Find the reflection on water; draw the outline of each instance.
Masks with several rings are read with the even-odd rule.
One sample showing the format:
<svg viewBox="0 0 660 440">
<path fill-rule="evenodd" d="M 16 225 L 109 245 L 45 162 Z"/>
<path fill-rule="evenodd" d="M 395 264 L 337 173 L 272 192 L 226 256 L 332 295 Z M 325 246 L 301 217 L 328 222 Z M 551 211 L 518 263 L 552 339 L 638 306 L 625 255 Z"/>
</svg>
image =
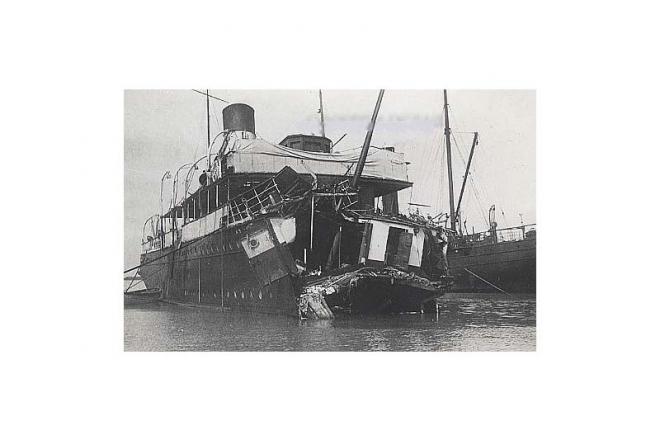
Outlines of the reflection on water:
<svg viewBox="0 0 660 440">
<path fill-rule="evenodd" d="M 373 351 L 534 351 L 536 346 L 536 300 L 528 297 L 506 298 L 498 297 L 442 300 L 438 313 L 387 316 L 339 317 L 332 321 L 301 321 L 287 317 L 219 311 L 160 303 L 126 306 L 124 310 L 124 342 L 126 351 Z"/>
</svg>

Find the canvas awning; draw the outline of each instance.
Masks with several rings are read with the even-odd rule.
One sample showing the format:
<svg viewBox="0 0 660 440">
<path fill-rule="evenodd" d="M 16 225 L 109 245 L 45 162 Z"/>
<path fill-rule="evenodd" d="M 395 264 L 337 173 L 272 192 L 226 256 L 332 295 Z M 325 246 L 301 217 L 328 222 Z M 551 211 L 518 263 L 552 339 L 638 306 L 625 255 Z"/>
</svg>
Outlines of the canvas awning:
<svg viewBox="0 0 660 440">
<path fill-rule="evenodd" d="M 294 149 L 270 143 L 261 139 L 236 139 L 234 143 L 230 145 L 227 157 L 227 167 L 233 167 L 233 173 L 277 173 L 287 165 L 299 173 L 306 174 L 313 173 L 319 175 L 351 175 L 358 161 L 360 154 L 360 148 L 330 153 L 311 152 Z M 371 147 L 369 151 L 362 176 L 368 178 L 391 180 L 408 183 L 407 166 L 402 153 Z"/>
</svg>

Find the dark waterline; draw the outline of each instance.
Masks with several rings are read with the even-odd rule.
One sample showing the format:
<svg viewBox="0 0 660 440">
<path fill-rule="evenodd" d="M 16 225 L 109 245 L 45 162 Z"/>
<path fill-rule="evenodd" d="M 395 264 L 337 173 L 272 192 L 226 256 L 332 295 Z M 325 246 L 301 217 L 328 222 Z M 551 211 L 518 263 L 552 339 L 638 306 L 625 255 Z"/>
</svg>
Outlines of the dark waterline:
<svg viewBox="0 0 660 440">
<path fill-rule="evenodd" d="M 529 297 L 505 298 L 497 297 L 443 300 L 439 313 L 388 316 L 340 317 L 332 321 L 299 321 L 295 318 L 214 310 L 161 303 L 154 303 L 124 307 L 124 346 L 126 351 L 534 351 L 536 347 L 536 300 Z"/>
</svg>

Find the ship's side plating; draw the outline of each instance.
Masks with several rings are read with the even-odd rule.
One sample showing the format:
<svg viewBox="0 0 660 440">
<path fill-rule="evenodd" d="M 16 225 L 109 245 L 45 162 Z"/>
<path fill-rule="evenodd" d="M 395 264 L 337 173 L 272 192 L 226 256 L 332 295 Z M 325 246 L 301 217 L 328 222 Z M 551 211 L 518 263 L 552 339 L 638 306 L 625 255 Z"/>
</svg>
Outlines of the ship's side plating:
<svg viewBox="0 0 660 440">
<path fill-rule="evenodd" d="M 269 217 L 217 231 L 188 243 L 183 243 L 178 247 L 143 254 L 140 273 L 148 288 L 160 288 L 164 299 L 177 302 L 212 305 L 235 309 L 297 316 L 296 289 L 298 281 L 297 270 L 286 243 L 281 243 L 277 236 L 283 234 L 275 229 L 284 219 Z"/>
<path fill-rule="evenodd" d="M 495 236 L 496 232 L 489 232 L 490 236 L 476 242 L 460 242 L 450 247 L 448 258 L 451 272 L 455 279 L 455 290 L 461 292 L 496 292 L 501 289 L 509 293 L 530 294 L 536 294 L 536 238 L 535 231 L 531 234 L 522 234 L 519 239 L 504 241 L 488 239 Z M 520 228 L 511 228 L 503 232 L 515 231 Z"/>
</svg>

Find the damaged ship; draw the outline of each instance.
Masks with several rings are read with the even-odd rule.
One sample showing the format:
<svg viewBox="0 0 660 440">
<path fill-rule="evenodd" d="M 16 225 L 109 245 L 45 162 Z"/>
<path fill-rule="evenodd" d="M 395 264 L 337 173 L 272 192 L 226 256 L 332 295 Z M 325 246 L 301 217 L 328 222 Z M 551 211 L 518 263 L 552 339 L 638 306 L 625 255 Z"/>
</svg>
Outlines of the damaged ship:
<svg viewBox="0 0 660 440">
<path fill-rule="evenodd" d="M 378 212 L 373 201 L 377 196 L 396 200 L 397 191 L 413 186 L 407 176 L 407 165 L 402 154 L 389 149 L 371 147 L 370 143 L 383 95 L 381 90 L 362 148 L 331 152 L 332 141 L 324 136 L 288 135 L 278 145 L 256 137 L 254 110 L 246 104 L 231 104 L 222 109 L 223 131 L 211 140 L 209 129 L 207 154 L 194 163 L 184 165 L 174 174 L 172 201 L 169 211 L 151 216 L 144 224 L 140 265 L 136 268 L 148 289 L 158 289 L 163 301 L 217 306 L 226 309 L 289 315 L 304 318 L 330 319 L 337 313 L 387 313 L 418 312 L 445 293 L 452 282 L 447 272 L 447 236 L 442 226 L 401 215 L 397 203 L 386 203 L 389 210 Z M 178 196 L 179 177 L 183 176 L 184 195 Z M 199 184 L 196 190 L 191 189 L 195 176 Z"/>
</svg>

